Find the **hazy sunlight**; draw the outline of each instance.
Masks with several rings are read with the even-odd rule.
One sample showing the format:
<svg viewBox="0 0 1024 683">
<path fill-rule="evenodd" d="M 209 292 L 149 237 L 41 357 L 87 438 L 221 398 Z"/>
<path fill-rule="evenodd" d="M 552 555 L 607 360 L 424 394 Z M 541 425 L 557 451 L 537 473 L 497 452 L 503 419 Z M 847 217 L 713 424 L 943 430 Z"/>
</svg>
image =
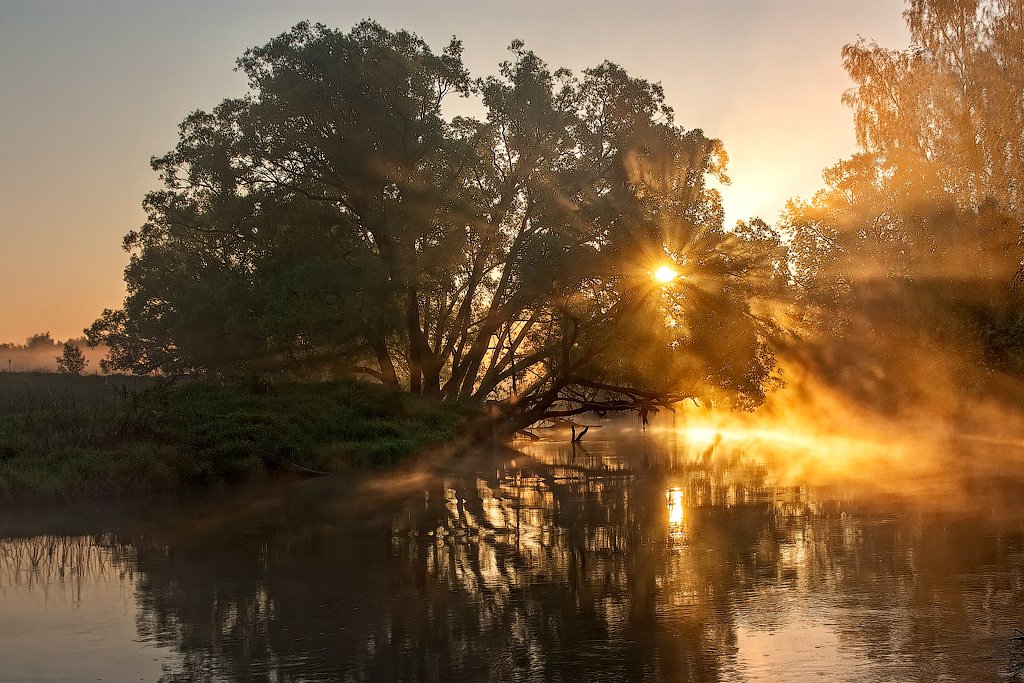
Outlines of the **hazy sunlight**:
<svg viewBox="0 0 1024 683">
<path fill-rule="evenodd" d="M 678 277 L 679 273 L 669 265 L 663 265 L 653 272 L 653 276 L 656 281 L 660 283 L 668 283 L 674 280 Z"/>
</svg>

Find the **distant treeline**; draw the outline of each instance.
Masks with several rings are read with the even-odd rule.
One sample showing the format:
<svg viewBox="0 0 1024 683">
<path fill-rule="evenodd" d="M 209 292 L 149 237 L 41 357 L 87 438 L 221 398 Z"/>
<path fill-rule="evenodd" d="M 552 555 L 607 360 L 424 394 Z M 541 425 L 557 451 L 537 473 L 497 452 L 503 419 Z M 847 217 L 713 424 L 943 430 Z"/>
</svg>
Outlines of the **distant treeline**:
<svg viewBox="0 0 1024 683">
<path fill-rule="evenodd" d="M 23 344 L 9 342 L 0 344 L 0 371 L 9 372 L 57 372 L 57 359 L 62 355 L 65 345 L 74 345 L 84 354 L 86 361 L 85 373 L 101 373 L 100 361 L 107 353 L 106 347 L 100 346 L 92 348 L 88 347 L 84 336 L 63 341 L 55 340 L 48 331 L 29 336 Z"/>
</svg>

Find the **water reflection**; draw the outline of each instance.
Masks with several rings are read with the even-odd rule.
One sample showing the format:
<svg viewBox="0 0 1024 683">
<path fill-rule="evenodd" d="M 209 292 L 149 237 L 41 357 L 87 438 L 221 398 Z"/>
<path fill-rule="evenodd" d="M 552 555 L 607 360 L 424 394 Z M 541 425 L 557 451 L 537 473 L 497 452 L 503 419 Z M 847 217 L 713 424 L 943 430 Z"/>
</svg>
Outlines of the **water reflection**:
<svg viewBox="0 0 1024 683">
<path fill-rule="evenodd" d="M 671 487 L 666 492 L 669 532 L 671 537 L 678 538 L 683 538 L 684 507 L 683 500 L 683 491 L 678 487 Z"/>
<path fill-rule="evenodd" d="M 1012 504 L 1023 491 L 1017 480 L 971 481 L 983 500 L 956 509 L 787 482 L 781 486 L 769 460 L 718 438 L 696 444 L 613 435 L 581 447 L 555 442 L 523 444 L 524 452 L 480 452 L 431 471 L 358 482 L 319 479 L 288 490 L 148 512 L 83 539 L 12 538 L 0 544 L 0 590 L 27 591 L 26 565 L 82 583 L 123 572 L 133 586 L 139 641 L 123 647 L 170 646 L 177 655 L 163 666 L 166 681 L 219 680 L 697 680 L 1004 680 L 1014 664 L 1011 637 L 1024 620 L 1024 515 Z"/>
</svg>

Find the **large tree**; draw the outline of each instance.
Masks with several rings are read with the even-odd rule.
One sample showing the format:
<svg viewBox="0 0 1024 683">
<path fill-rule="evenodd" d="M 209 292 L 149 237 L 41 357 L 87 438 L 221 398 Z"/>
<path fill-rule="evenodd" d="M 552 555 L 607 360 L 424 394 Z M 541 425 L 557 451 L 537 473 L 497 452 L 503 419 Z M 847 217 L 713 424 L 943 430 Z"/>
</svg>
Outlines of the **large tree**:
<svg viewBox="0 0 1024 683">
<path fill-rule="evenodd" d="M 862 397 L 890 405 L 934 399 L 945 387 L 958 397 L 979 386 L 978 365 L 1024 371 L 1024 347 L 1019 340 L 1024 318 L 1020 295 L 1012 285 L 1021 263 L 1020 235 L 1024 212 L 1020 192 L 1024 184 L 1024 144 L 1021 137 L 1024 90 L 1024 8 L 1008 0 L 912 0 L 904 14 L 912 41 L 911 47 L 895 51 L 861 40 L 843 48 L 844 64 L 855 85 L 843 98 L 852 107 L 860 152 L 825 171 L 826 186 L 809 202 L 791 202 L 783 225 L 793 236 L 791 253 L 806 312 L 826 341 L 802 350 L 821 352 L 824 369 L 845 389 L 862 387 Z"/>
<path fill-rule="evenodd" d="M 515 415 L 515 424 L 592 409 L 652 408 L 690 397 L 750 405 L 760 400 L 773 363 L 766 337 L 771 325 L 751 307 L 770 267 L 756 243 L 723 230 L 721 200 L 708 179 L 728 182 L 721 143 L 676 125 L 661 88 L 606 62 L 577 76 L 564 69 L 554 71 L 518 42 L 496 76 L 472 80 L 461 62 L 461 46 L 455 39 L 438 55 L 417 36 L 366 21 L 346 33 L 304 22 L 239 59 L 251 92 L 185 119 L 177 148 L 152 162 L 166 186 L 145 199 L 150 222 L 126 237 L 128 294 L 123 309 L 106 312 L 88 332 L 112 348 L 108 368 L 229 375 L 273 371 L 314 374 L 358 371 L 418 393 L 449 400 L 492 400 L 501 413 Z M 447 98 L 477 96 L 487 114 L 482 120 L 445 116 Z M 669 263 L 681 276 L 666 283 L 652 278 L 652 272 Z"/>
<path fill-rule="evenodd" d="M 927 200 L 935 187 L 962 209 L 976 210 L 987 204 L 995 204 L 1019 220 L 1024 219 L 1024 141 L 1019 134 L 1024 124 L 1024 6 L 1017 0 L 910 0 L 905 16 L 912 43 L 908 50 L 888 50 L 862 40 L 843 49 L 844 64 L 856 85 L 844 98 L 854 108 L 857 139 L 867 152 L 885 157 L 891 163 L 914 167 Z"/>
</svg>

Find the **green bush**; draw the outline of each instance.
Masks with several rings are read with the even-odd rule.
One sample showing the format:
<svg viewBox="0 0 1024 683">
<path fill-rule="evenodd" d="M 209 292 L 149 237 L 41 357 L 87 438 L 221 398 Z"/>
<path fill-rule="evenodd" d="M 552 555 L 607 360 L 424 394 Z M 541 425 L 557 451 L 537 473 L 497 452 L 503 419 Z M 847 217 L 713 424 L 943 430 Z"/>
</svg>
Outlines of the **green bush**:
<svg viewBox="0 0 1024 683">
<path fill-rule="evenodd" d="M 154 379 L 34 374 L 0 373 L 0 498 L 113 495 L 186 489 L 261 476 L 281 466 L 283 459 L 311 469 L 337 471 L 352 467 L 389 466 L 415 453 L 454 440 L 469 413 L 466 409 L 405 395 L 385 387 L 348 380 L 322 383 L 238 384 L 183 382 L 175 385 Z"/>
</svg>

